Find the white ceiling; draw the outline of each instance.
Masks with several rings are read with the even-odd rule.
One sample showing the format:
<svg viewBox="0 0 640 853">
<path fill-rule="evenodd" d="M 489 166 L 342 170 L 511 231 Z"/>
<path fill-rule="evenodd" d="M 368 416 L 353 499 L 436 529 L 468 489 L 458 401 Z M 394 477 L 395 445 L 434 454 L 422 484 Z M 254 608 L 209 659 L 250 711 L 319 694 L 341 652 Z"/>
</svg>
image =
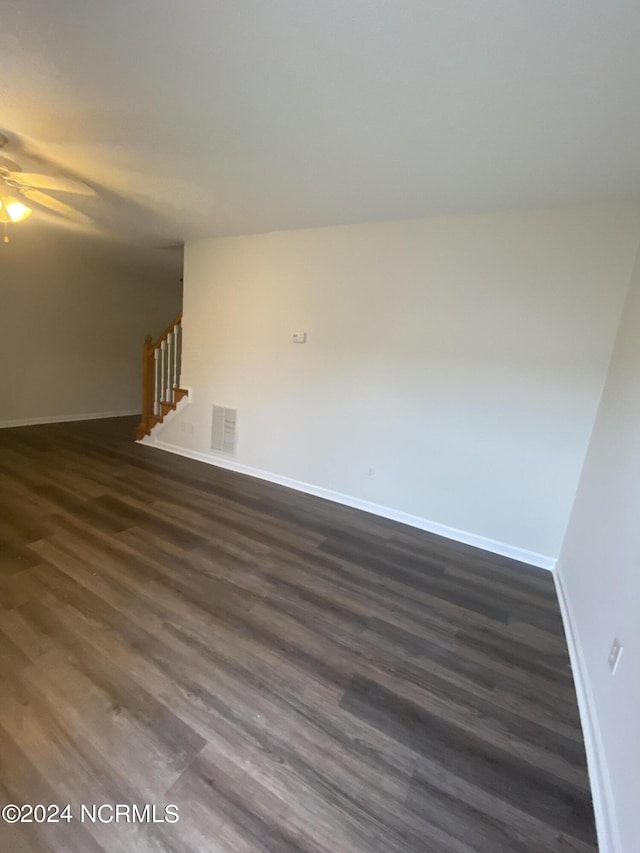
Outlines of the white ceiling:
<svg viewBox="0 0 640 853">
<path fill-rule="evenodd" d="M 93 215 L 100 230 L 152 245 L 197 237 L 615 198 L 640 198 L 640 3 L 636 0 L 24 0 L 3 4 L 0 40 L 0 128 L 12 138 L 12 148 L 4 152 L 30 170 L 65 170 L 90 182 L 99 192 L 98 200 L 78 200 L 78 207 Z"/>
</svg>

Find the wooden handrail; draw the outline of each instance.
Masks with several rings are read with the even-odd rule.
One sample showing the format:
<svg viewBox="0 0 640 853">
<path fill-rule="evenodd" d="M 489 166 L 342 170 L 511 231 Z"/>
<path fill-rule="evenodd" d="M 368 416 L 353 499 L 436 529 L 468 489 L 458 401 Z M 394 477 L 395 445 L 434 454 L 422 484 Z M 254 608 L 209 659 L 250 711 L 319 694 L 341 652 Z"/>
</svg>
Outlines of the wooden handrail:
<svg viewBox="0 0 640 853">
<path fill-rule="evenodd" d="M 156 351 L 162 347 L 163 342 L 167 341 L 169 335 L 173 333 L 182 320 L 182 311 L 172 321 L 154 342 L 150 334 L 145 337 L 142 356 L 142 416 L 139 431 L 142 432 L 150 430 L 157 414 L 154 410 L 156 391 L 155 385 L 156 379 L 156 369 L 155 365 Z"/>
<path fill-rule="evenodd" d="M 156 348 L 160 345 L 175 328 L 175 326 L 181 323 L 182 317 L 182 312 L 180 312 L 166 328 L 158 338 L 153 344 L 153 347 Z"/>
</svg>

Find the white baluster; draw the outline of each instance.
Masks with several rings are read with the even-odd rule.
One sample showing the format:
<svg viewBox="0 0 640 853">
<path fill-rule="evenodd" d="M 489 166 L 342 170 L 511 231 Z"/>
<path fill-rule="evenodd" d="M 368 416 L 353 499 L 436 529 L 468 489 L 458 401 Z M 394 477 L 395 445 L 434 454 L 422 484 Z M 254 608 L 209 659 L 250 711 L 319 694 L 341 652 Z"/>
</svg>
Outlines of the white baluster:
<svg viewBox="0 0 640 853">
<path fill-rule="evenodd" d="M 169 402 L 173 402 L 173 394 L 171 385 L 173 372 L 174 346 L 174 335 L 171 331 L 167 336 L 167 364 L 166 387 L 166 395 L 165 399 Z"/>
<path fill-rule="evenodd" d="M 156 348 L 154 351 L 154 397 L 153 411 L 156 416 L 160 414 L 159 396 L 160 380 L 160 370 L 159 357 L 160 351 Z"/>
<path fill-rule="evenodd" d="M 178 323 L 175 330 L 176 340 L 176 356 L 173 368 L 173 388 L 180 388 L 180 357 L 182 353 L 182 324 Z"/>
<path fill-rule="evenodd" d="M 161 401 L 165 401 L 166 383 L 166 340 L 163 340 L 161 344 L 161 376 L 160 397 Z"/>
</svg>

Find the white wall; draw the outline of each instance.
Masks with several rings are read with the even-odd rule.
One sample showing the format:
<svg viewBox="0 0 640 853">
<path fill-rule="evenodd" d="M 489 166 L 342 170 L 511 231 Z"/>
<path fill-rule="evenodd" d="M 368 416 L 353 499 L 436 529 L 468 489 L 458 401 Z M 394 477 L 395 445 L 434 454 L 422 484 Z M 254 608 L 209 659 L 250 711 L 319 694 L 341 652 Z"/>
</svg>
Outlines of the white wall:
<svg viewBox="0 0 640 853">
<path fill-rule="evenodd" d="M 0 316 L 3 320 L 0 335 L 0 427 L 32 419 L 51 419 L 97 413 L 140 411 L 142 342 L 146 333 L 159 334 L 181 308 L 180 274 L 172 262 L 148 265 L 143 255 L 120 256 L 106 244 L 95 245 L 52 231 L 17 232 L 22 226 L 15 226 L 9 245 L 0 244 Z"/>
<path fill-rule="evenodd" d="M 593 769 L 599 773 L 605 792 L 609 794 L 609 808 L 619 835 L 616 853 L 635 853 L 640 847 L 640 402 L 640 266 L 638 262 L 629 295 L 561 555 L 558 570 L 571 615 L 571 628 L 577 645 L 591 719 L 601 764 Z M 617 672 L 612 677 L 606 660 L 614 635 L 624 644 Z"/>
<path fill-rule="evenodd" d="M 183 384 L 194 387 L 194 402 L 162 430 L 161 441 L 193 451 L 209 452 L 212 403 L 238 408 L 239 424 L 237 462 L 376 503 L 482 537 L 552 558 L 559 552 L 602 388 L 640 234 L 638 207 L 601 206 L 352 226 L 202 241 L 187 244 L 185 266 Z M 291 344 L 293 330 L 307 330 L 307 345 Z"/>
</svg>

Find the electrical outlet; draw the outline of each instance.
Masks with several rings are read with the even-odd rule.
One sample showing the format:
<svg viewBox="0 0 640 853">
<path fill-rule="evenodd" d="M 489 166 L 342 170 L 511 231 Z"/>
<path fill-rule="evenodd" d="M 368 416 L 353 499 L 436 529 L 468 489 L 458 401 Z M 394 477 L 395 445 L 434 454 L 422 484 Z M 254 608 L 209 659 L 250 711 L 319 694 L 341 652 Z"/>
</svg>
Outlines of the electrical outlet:
<svg viewBox="0 0 640 853">
<path fill-rule="evenodd" d="M 621 643 L 618 638 L 614 638 L 608 657 L 608 662 L 609 668 L 612 674 L 615 674 L 618 667 L 623 648 Z"/>
<path fill-rule="evenodd" d="M 373 467 L 369 466 L 367 469 L 367 473 L 366 474 L 367 478 L 372 479 L 374 479 L 375 475 L 375 470 Z"/>
<path fill-rule="evenodd" d="M 306 343 L 307 335 L 306 331 L 299 331 L 293 333 L 292 339 L 294 343 L 302 344 Z"/>
</svg>

